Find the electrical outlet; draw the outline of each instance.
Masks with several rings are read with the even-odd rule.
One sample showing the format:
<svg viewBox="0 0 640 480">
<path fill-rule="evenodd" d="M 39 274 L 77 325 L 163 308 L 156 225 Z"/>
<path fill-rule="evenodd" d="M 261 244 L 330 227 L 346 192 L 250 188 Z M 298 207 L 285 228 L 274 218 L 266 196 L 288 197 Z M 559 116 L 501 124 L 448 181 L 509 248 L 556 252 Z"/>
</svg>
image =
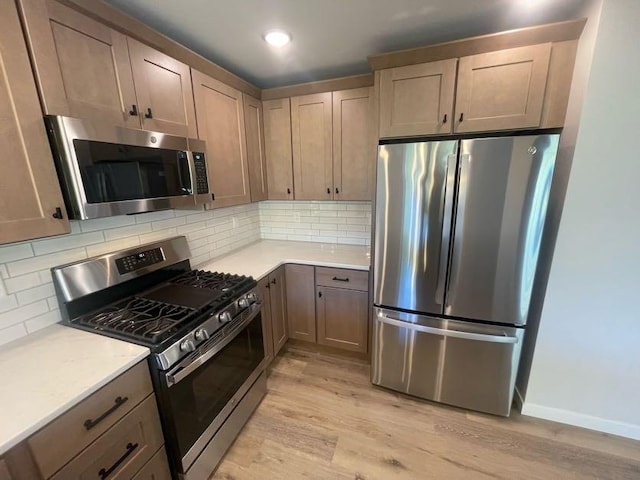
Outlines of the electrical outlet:
<svg viewBox="0 0 640 480">
<path fill-rule="evenodd" d="M 294 222 L 299 223 L 300 223 L 301 219 L 301 217 L 300 212 L 294 210 L 293 215 Z"/>
</svg>

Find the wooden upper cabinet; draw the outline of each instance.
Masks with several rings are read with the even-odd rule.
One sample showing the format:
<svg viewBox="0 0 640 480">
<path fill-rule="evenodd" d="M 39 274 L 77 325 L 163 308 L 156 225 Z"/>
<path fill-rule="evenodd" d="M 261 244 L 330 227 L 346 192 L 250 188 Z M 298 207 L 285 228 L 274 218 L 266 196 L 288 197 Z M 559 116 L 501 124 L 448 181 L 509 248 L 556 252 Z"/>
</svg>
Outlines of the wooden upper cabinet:
<svg viewBox="0 0 640 480">
<path fill-rule="evenodd" d="M 379 138 L 451 133 L 456 74 L 457 58 L 434 62 L 393 68 L 380 71 L 380 119 Z"/>
<path fill-rule="evenodd" d="M 375 127 L 373 96 L 373 88 L 367 87 L 333 92 L 333 160 L 334 200 L 371 200 L 373 193 L 375 160 L 377 143 Z"/>
<path fill-rule="evenodd" d="M 263 110 L 261 101 L 243 93 L 244 114 L 247 148 L 247 155 L 251 201 L 256 202 L 268 199 L 267 174 L 265 156 L 263 117 Z"/>
<path fill-rule="evenodd" d="M 264 132 L 268 187 L 268 198 L 272 200 L 290 200 L 294 198 L 293 170 L 292 161 L 292 141 L 290 98 L 262 101 L 263 109 Z"/>
<path fill-rule="evenodd" d="M 460 58 L 459 65 L 456 105 L 455 132 L 467 132 L 512 129 L 533 128 L 540 126 L 552 44 L 548 43 L 486 53 Z"/>
<path fill-rule="evenodd" d="M 190 70 L 188 66 L 164 54 L 133 39 L 128 38 L 128 44 L 140 117 L 143 129 L 197 138 L 197 131 Z"/>
<path fill-rule="evenodd" d="M 42 117 L 42 113 L 16 6 L 14 2 L 4 1 L 0 3 L 0 64 L 4 73 L 0 77 L 0 144 L 2 148 L 2 174 L 0 178 L 0 244 L 46 236 L 68 233 L 70 228 L 64 209 L 64 205 Z M 60 209 L 62 219 L 53 218 L 56 208 Z"/>
<path fill-rule="evenodd" d="M 241 92 L 196 70 L 192 71 L 199 138 L 206 141 L 210 189 L 215 197 L 212 207 L 223 207 L 251 202 L 247 158 L 243 101 Z"/>
<path fill-rule="evenodd" d="M 331 92 L 315 94 L 295 97 L 291 98 L 292 146 L 295 193 L 295 200 L 325 200 L 333 198 L 332 131 L 332 96 Z"/>
<path fill-rule="evenodd" d="M 27 39 L 30 45 L 33 64 L 45 113 L 105 121 L 115 125 L 140 128 L 140 120 L 137 114 L 131 116 L 132 106 L 137 104 L 126 37 L 110 28 L 52 0 L 19 0 Z"/>
</svg>

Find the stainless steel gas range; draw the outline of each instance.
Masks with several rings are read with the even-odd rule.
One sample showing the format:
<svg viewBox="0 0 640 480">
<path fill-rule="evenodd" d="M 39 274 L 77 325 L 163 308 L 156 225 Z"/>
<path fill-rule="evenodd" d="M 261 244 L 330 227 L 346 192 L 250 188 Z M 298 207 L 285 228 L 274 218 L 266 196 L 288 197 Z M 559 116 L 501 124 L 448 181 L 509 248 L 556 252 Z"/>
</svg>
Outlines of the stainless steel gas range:
<svg viewBox="0 0 640 480">
<path fill-rule="evenodd" d="M 100 256 L 51 269 L 64 322 L 71 326 L 146 346 L 151 349 L 149 364 L 156 394 L 172 472 L 175 479 L 199 480 L 208 478 L 236 436 L 266 393 L 265 357 L 261 313 L 261 302 L 255 280 L 249 277 L 191 269 L 189 261 L 190 252 L 184 236 L 170 239 Z"/>
</svg>

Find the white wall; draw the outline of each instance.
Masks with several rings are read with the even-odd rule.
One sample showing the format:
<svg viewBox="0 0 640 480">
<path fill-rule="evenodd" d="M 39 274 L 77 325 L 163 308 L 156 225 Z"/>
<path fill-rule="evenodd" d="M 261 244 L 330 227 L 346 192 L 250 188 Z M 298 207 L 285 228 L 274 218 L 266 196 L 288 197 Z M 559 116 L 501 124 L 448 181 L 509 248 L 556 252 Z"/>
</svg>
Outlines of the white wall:
<svg viewBox="0 0 640 480">
<path fill-rule="evenodd" d="M 581 117 L 574 159 L 566 197 L 523 409 L 523 413 L 640 439 L 640 258 L 640 153 L 637 145 L 640 128 L 640 28 L 640 2 L 636 0 L 605 0 L 603 6 L 591 72 Z"/>
</svg>

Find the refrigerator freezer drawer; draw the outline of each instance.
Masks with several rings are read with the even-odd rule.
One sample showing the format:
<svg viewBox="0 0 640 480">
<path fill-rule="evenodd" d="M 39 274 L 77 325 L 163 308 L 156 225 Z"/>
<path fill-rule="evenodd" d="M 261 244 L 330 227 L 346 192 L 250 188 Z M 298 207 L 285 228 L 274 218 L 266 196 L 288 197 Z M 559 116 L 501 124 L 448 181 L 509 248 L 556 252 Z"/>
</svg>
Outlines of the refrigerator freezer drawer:
<svg viewBox="0 0 640 480">
<path fill-rule="evenodd" d="M 524 330 L 518 328 L 487 325 L 412 314 L 378 308 L 374 308 L 374 324 L 372 374 L 372 383 L 419 397 L 473 410 L 509 416 Z"/>
</svg>

